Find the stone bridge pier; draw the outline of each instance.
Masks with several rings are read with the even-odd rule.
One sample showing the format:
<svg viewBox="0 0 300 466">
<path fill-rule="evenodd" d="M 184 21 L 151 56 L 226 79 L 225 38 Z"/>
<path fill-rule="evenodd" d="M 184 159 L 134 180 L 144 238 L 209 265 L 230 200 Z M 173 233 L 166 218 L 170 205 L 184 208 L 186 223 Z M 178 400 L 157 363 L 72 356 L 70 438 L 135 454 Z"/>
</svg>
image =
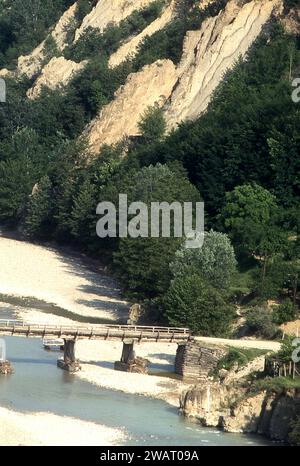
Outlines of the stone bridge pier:
<svg viewBox="0 0 300 466">
<path fill-rule="evenodd" d="M 228 353 L 228 349 L 195 341 L 178 345 L 175 363 L 175 372 L 187 381 L 195 381 L 207 380 L 210 374 L 217 366 L 219 361 Z"/>
<path fill-rule="evenodd" d="M 76 359 L 75 352 L 75 348 L 76 340 L 74 339 L 64 339 L 64 355 L 63 359 L 58 359 L 57 364 L 58 367 L 69 372 L 74 373 L 80 371 L 81 369 L 80 363 L 78 359 Z"/>
</svg>

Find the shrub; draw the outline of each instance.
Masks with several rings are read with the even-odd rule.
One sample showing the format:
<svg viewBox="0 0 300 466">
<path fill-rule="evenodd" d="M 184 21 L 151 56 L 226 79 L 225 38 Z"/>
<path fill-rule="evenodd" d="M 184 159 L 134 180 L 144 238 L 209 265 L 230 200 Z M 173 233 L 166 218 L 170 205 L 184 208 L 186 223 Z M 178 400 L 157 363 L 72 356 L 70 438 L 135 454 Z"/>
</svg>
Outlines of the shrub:
<svg viewBox="0 0 300 466">
<path fill-rule="evenodd" d="M 281 361 L 286 362 L 286 363 L 291 361 L 292 359 L 293 352 L 297 349 L 293 345 L 294 337 L 288 336 L 287 335 L 283 341 L 282 341 L 280 350 L 277 354 L 277 356 Z"/>
<path fill-rule="evenodd" d="M 296 318 L 297 312 L 296 306 L 292 303 L 290 299 L 286 299 L 283 303 L 278 306 L 273 308 L 274 309 L 273 320 L 276 324 L 280 325 L 287 322 L 294 320 Z"/>
<path fill-rule="evenodd" d="M 246 323 L 250 329 L 250 331 L 261 337 L 269 339 L 275 338 L 278 334 L 278 327 L 274 324 L 272 312 L 265 307 L 258 306 L 249 311 L 248 310 Z"/>
<path fill-rule="evenodd" d="M 217 374 L 220 369 L 231 370 L 236 363 L 239 368 L 243 367 L 257 357 L 264 355 L 267 351 L 266 350 L 252 349 L 241 348 L 237 349 L 238 348 L 230 347 L 228 354 L 223 357 L 219 362 L 216 369 L 213 374 Z"/>
</svg>

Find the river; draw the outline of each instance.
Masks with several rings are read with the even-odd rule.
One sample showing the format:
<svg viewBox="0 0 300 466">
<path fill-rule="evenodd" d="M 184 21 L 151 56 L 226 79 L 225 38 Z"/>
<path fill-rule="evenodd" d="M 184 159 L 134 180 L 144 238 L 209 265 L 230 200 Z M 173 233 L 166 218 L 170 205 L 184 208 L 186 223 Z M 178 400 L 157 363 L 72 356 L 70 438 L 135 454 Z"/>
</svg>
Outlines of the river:
<svg viewBox="0 0 300 466">
<path fill-rule="evenodd" d="M 7 377 L 0 377 L 0 406 L 23 412 L 48 412 L 90 421 L 115 428 L 123 428 L 127 434 L 127 439 L 123 445 L 171 446 L 226 445 L 268 445 L 267 441 L 257 436 L 247 435 L 227 434 L 214 429 L 204 428 L 179 416 L 176 409 L 161 401 L 99 388 L 57 368 L 56 363 L 58 354 L 54 352 L 48 352 L 43 349 L 41 340 L 10 337 L 6 337 L 7 357 L 12 363 L 16 373 Z"/>
</svg>

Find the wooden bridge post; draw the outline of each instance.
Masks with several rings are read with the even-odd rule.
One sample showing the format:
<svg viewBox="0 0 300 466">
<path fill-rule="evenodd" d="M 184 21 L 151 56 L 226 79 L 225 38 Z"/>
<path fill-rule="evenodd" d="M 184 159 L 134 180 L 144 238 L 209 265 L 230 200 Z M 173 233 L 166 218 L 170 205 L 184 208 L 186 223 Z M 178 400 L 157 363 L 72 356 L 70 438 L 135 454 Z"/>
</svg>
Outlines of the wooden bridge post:
<svg viewBox="0 0 300 466">
<path fill-rule="evenodd" d="M 57 361 L 57 365 L 62 369 L 73 373 L 78 371 L 81 370 L 80 363 L 78 359 L 76 359 L 75 354 L 75 343 L 76 343 L 75 339 L 64 339 L 64 358 Z"/>
</svg>

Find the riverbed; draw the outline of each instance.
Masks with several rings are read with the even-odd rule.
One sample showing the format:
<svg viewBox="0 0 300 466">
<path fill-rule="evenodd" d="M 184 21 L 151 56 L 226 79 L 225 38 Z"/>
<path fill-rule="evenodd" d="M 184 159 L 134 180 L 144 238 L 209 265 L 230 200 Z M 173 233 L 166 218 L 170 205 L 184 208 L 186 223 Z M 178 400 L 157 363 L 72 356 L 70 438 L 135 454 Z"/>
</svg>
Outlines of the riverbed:
<svg viewBox="0 0 300 466">
<path fill-rule="evenodd" d="M 12 376 L 0 377 L 0 406 L 19 412 L 28 413 L 49 413 L 61 416 L 66 416 L 80 420 L 87 421 L 111 428 L 120 429 L 124 432 L 124 438 L 120 443 L 124 445 L 170 446 L 227 445 L 266 445 L 267 441 L 260 437 L 250 435 L 226 434 L 217 430 L 205 428 L 191 422 L 178 415 L 177 409 L 160 400 L 103 389 L 82 380 L 57 368 L 56 363 L 59 353 L 44 351 L 41 340 L 10 337 L 6 337 L 7 357 L 12 362 L 15 372 Z M 66 443 L 68 443 L 68 436 L 66 432 Z M 101 445 L 101 437 L 98 444 Z"/>
</svg>

